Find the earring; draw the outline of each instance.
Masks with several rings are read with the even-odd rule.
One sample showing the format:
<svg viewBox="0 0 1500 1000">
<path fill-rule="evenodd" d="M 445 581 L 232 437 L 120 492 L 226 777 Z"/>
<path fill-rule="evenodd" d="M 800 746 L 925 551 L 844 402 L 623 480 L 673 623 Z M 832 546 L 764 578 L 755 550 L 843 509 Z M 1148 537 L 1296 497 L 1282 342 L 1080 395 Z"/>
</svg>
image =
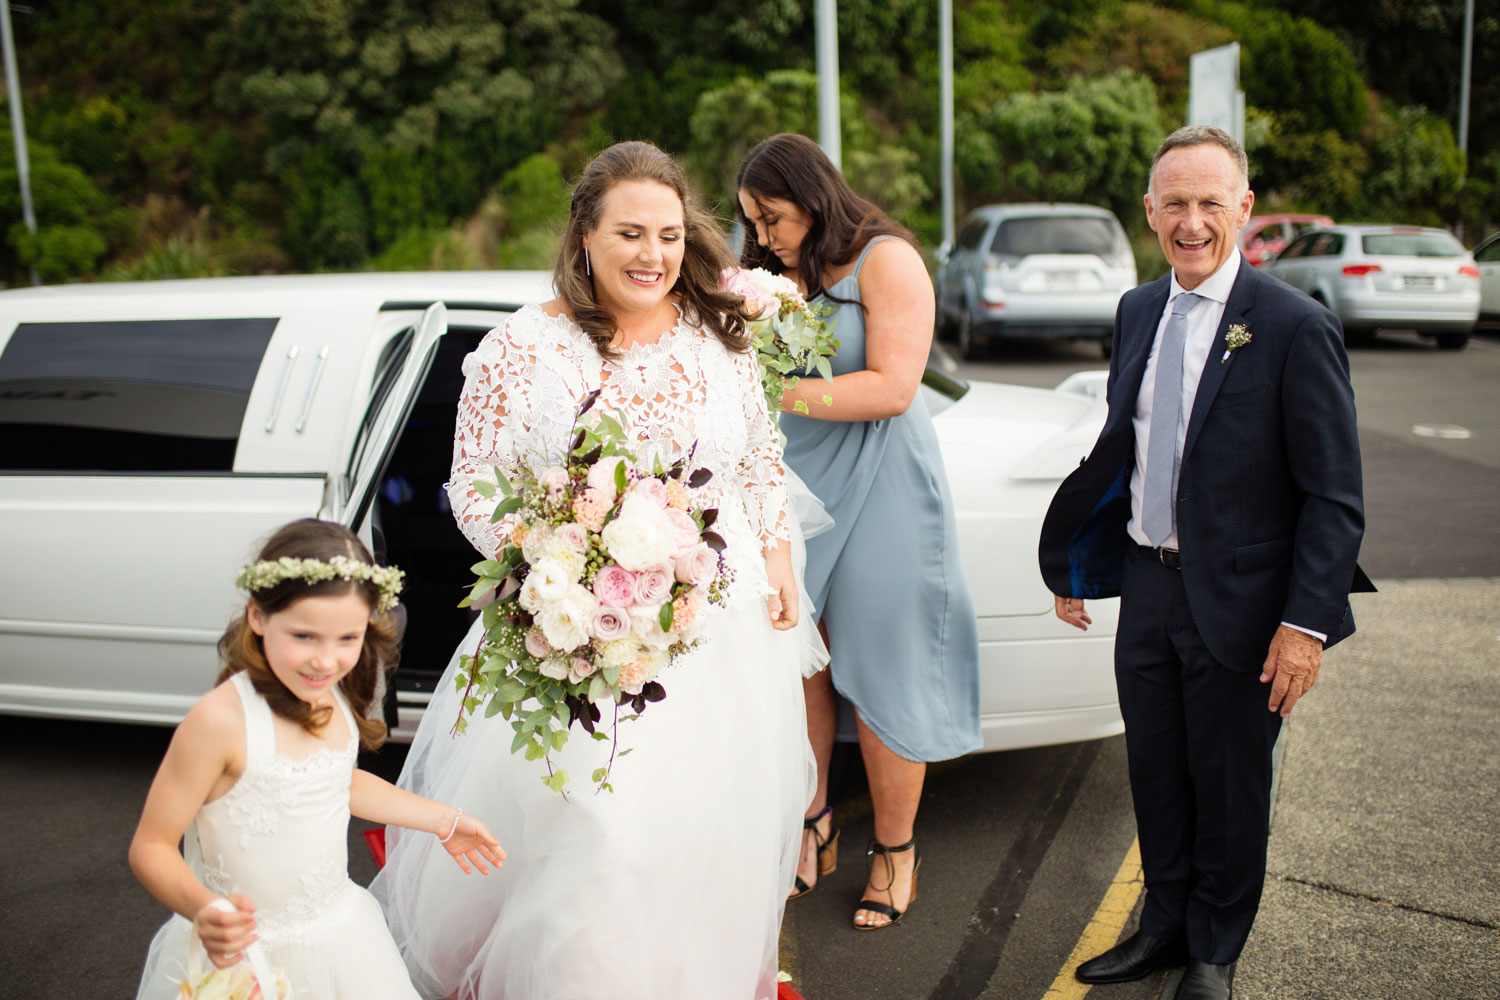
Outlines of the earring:
<svg viewBox="0 0 1500 1000">
<path fill-rule="evenodd" d="M 588 248 L 584 248 L 585 261 L 586 275 L 591 276 L 591 268 Z"/>
</svg>

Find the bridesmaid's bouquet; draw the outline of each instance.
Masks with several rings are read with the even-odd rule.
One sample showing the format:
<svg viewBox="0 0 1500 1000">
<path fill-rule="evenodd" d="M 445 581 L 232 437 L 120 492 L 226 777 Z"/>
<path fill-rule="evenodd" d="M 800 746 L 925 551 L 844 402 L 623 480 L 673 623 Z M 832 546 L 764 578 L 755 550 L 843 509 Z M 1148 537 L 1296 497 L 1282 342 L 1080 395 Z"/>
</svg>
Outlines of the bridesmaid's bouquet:
<svg viewBox="0 0 1500 1000">
<path fill-rule="evenodd" d="M 748 311 L 756 317 L 747 324 L 753 336 L 768 408 L 773 417 L 781 411 L 781 401 L 785 390 L 796 385 L 802 375 L 814 373 L 830 381 L 833 376 L 830 360 L 839 347 L 824 318 L 826 310 L 809 304 L 791 279 L 762 269 L 729 268 L 722 273 L 721 282 L 725 289 L 744 297 Z M 809 412 L 805 402 L 798 400 L 793 410 L 805 414 Z M 823 395 L 824 405 L 832 404 L 831 396 Z"/>
<path fill-rule="evenodd" d="M 713 528 L 718 510 L 701 506 L 694 497 L 713 475 L 707 468 L 691 468 L 692 452 L 668 468 L 643 466 L 630 451 L 628 434 L 617 417 L 592 410 L 598 391 L 585 398 L 575 418 L 572 444 L 564 464 L 472 484 L 483 496 L 503 495 L 491 521 L 513 516 L 516 522 L 497 558 L 473 566 L 478 578 L 460 606 L 482 608 L 484 636 L 474 656 L 463 655 L 457 680 L 464 699 L 454 732 L 461 734 L 474 711 L 502 715 L 516 730 L 511 752 L 547 761 L 546 785 L 561 794 L 570 780 L 566 769 L 553 770 L 550 753 L 563 747 L 575 722 L 596 740 L 615 739 L 618 722 L 635 717 L 666 694 L 657 676 L 664 667 L 699 642 L 696 625 L 706 605 L 723 603 L 731 575 L 723 560 L 724 540 Z M 613 741 L 608 764 L 593 771 L 593 784 L 606 789 L 618 745 Z M 596 729 L 606 704 L 615 715 L 609 737 Z M 621 705 L 634 711 L 622 719 Z"/>
</svg>

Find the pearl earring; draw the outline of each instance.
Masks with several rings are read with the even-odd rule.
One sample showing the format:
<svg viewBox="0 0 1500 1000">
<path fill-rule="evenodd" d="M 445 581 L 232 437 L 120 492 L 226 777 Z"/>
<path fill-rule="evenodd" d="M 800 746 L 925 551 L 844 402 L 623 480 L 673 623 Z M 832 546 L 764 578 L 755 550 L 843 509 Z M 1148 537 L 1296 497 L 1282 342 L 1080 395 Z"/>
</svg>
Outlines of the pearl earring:
<svg viewBox="0 0 1500 1000">
<path fill-rule="evenodd" d="M 591 268 L 588 248 L 584 248 L 585 261 L 586 275 L 591 276 Z"/>
</svg>

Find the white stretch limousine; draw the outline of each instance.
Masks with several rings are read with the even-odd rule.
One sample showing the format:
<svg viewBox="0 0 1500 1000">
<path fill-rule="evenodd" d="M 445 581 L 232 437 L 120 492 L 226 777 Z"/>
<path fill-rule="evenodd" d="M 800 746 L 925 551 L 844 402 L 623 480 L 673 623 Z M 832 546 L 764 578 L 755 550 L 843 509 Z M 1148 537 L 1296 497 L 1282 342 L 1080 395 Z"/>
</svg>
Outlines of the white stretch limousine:
<svg viewBox="0 0 1500 1000">
<path fill-rule="evenodd" d="M 409 736 L 469 617 L 457 604 L 476 556 L 456 529 L 444 495 L 463 357 L 520 305 L 552 296 L 544 272 L 463 272 L 266 277 L 62 286 L 0 293 L 0 713 L 174 724 L 212 683 L 217 671 L 214 643 L 240 600 L 231 581 L 268 532 L 287 520 L 313 515 L 350 524 L 408 573 L 406 640 L 387 715 L 398 737 Z M 1060 479 L 1084 457 L 1103 421 L 1103 373 L 1085 373 L 1052 391 L 958 382 L 930 372 L 928 389 L 959 513 L 962 551 L 979 618 L 985 746 L 994 750 L 1098 738 L 1121 731 L 1110 661 L 1116 601 L 1095 602 L 1091 632 L 1083 635 L 1057 621 L 1035 565 L 1040 517 Z"/>
</svg>

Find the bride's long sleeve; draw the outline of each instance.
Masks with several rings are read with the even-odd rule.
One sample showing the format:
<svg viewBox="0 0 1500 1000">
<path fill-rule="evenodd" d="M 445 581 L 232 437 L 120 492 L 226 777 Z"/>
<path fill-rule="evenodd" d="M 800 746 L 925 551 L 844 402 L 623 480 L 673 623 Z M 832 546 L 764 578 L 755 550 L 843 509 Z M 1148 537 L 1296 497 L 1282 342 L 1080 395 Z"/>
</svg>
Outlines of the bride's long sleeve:
<svg viewBox="0 0 1500 1000">
<path fill-rule="evenodd" d="M 754 353 L 733 355 L 747 430 L 746 449 L 735 470 L 736 484 L 740 490 L 751 525 L 766 548 L 790 538 L 791 533 L 787 515 L 786 477 L 780 440 L 767 409 Z"/>
<path fill-rule="evenodd" d="M 502 497 L 499 492 L 486 498 L 472 486 L 476 480 L 495 482 L 496 473 L 511 480 L 521 467 L 513 421 L 519 419 L 514 407 L 519 358 L 507 335 L 511 319 L 507 325 L 491 332 L 463 362 L 465 381 L 457 412 L 453 460 L 447 490 L 453 514 L 463 535 L 488 559 L 497 556 L 516 521 L 514 514 L 492 523 L 492 516 Z"/>
</svg>

